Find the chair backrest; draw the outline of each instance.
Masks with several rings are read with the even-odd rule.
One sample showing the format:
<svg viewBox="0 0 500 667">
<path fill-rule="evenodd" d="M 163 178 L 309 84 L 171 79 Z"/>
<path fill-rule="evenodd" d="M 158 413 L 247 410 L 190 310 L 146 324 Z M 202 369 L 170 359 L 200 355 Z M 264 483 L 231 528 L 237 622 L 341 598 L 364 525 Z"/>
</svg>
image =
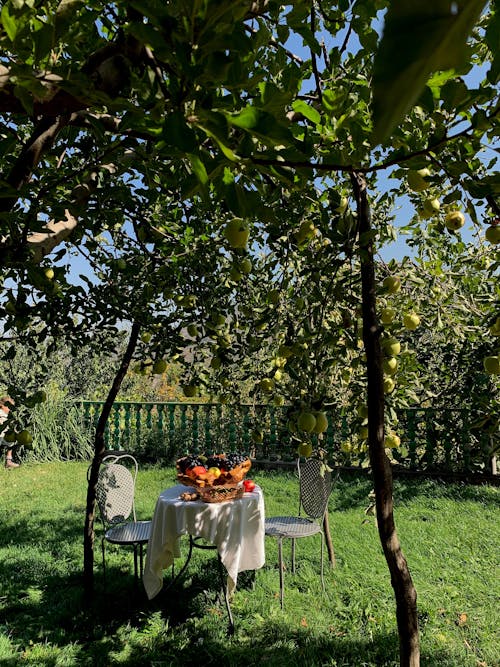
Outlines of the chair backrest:
<svg viewBox="0 0 500 667">
<path fill-rule="evenodd" d="M 325 464 L 318 459 L 310 458 L 303 462 L 297 461 L 299 475 L 300 493 L 300 502 L 304 511 L 309 518 L 316 519 L 322 519 L 326 511 L 331 490 L 332 481 L 331 472 L 327 470 Z"/>
<path fill-rule="evenodd" d="M 132 514 L 134 522 L 136 520 L 134 498 L 138 465 L 136 459 L 128 454 L 105 455 L 101 462 L 96 489 L 96 499 L 104 525 L 112 525 L 126 521 Z"/>
</svg>

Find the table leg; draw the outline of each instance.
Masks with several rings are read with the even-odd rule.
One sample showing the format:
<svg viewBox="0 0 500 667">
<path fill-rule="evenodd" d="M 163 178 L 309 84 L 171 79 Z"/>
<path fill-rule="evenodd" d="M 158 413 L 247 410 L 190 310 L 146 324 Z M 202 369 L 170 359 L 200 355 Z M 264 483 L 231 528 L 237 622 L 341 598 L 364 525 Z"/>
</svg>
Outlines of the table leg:
<svg viewBox="0 0 500 667">
<path fill-rule="evenodd" d="M 218 553 L 218 564 L 219 572 L 221 587 L 223 592 L 224 598 L 229 620 L 228 634 L 234 634 L 235 628 L 227 590 L 227 577 L 224 577 L 224 570 L 221 559 Z"/>
</svg>

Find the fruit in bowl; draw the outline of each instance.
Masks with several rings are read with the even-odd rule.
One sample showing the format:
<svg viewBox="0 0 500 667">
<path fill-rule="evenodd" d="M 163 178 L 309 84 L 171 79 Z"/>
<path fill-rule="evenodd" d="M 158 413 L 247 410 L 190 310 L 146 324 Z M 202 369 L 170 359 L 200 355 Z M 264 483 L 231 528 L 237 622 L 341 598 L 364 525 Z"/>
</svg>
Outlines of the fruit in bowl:
<svg viewBox="0 0 500 667">
<path fill-rule="evenodd" d="M 251 466 L 251 461 L 246 455 L 235 453 L 224 453 L 207 456 L 187 455 L 177 460 L 176 464 L 178 481 L 186 485 L 201 488 L 212 486 L 221 486 L 235 485 L 243 480 Z"/>
</svg>

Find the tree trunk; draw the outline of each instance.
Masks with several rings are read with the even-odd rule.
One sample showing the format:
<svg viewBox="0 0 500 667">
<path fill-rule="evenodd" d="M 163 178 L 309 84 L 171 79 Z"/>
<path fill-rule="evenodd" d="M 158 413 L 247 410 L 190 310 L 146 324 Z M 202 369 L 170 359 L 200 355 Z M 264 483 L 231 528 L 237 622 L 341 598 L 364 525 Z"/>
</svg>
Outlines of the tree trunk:
<svg viewBox="0 0 500 667">
<path fill-rule="evenodd" d="M 373 236 L 371 225 L 371 214 L 366 191 L 366 181 L 362 175 L 352 174 L 351 179 L 356 197 L 359 229 L 362 290 L 363 337 L 366 355 L 367 382 L 368 432 L 370 462 L 373 478 L 376 503 L 376 512 L 379 536 L 391 577 L 391 582 L 395 595 L 401 667 L 419 667 L 420 661 L 417 604 L 417 595 L 406 560 L 402 552 L 395 526 L 393 511 L 393 483 L 392 470 L 384 446 L 384 396 L 382 358 L 380 339 L 381 330 L 378 321 L 376 310 L 376 290 Z"/>
<path fill-rule="evenodd" d="M 89 601 L 92 596 L 94 579 L 94 531 L 96 488 L 101 459 L 105 452 L 105 445 L 104 434 L 109 415 L 132 358 L 138 339 L 140 328 L 140 324 L 134 323 L 132 326 L 128 344 L 100 415 L 96 429 L 94 443 L 94 457 L 90 469 L 88 482 L 84 536 L 84 569 L 83 573 L 85 598 Z"/>
</svg>

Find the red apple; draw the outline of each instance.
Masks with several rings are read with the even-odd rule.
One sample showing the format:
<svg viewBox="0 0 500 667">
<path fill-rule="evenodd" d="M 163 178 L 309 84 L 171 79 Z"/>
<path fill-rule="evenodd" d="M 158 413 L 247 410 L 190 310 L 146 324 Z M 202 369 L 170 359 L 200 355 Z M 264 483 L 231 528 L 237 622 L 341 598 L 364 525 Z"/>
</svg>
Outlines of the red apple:
<svg viewBox="0 0 500 667">
<path fill-rule="evenodd" d="M 256 485 L 255 484 L 252 479 L 245 479 L 243 482 L 243 487 L 244 485 L 245 492 L 252 492 L 255 488 Z"/>
</svg>

